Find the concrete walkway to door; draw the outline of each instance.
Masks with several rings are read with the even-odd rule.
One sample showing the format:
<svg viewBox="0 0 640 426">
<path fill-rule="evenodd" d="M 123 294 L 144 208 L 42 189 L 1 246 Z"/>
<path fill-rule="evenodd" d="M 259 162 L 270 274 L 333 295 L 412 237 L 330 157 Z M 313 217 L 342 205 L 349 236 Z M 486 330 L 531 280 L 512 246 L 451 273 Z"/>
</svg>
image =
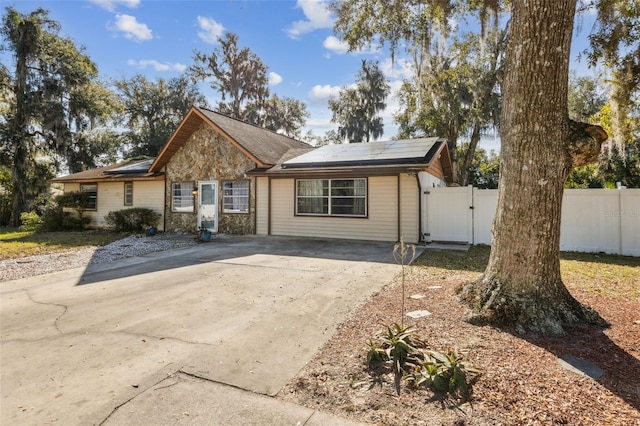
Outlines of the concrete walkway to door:
<svg viewBox="0 0 640 426">
<path fill-rule="evenodd" d="M 392 257 L 393 244 L 253 236 L 215 240 L 190 248 L 44 275 L 0 284 L 0 315 L 1 425 L 48 424 L 215 424 L 234 425 L 269 424 L 352 424 L 346 421 L 272 398 L 307 363 L 340 323 L 356 306 L 393 279 L 399 270 Z"/>
</svg>

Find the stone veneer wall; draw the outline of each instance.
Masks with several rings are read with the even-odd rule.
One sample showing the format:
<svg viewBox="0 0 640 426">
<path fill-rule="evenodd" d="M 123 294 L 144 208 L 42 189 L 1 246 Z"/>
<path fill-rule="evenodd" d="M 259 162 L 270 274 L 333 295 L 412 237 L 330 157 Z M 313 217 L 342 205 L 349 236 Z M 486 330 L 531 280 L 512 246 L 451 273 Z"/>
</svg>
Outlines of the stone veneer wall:
<svg viewBox="0 0 640 426">
<path fill-rule="evenodd" d="M 236 147 L 218 134 L 209 124 L 203 123 L 198 130 L 193 133 L 182 148 L 171 158 L 166 167 L 166 200 L 167 204 L 166 223 L 166 230 L 172 232 L 196 232 L 197 213 L 176 213 L 171 211 L 171 183 L 176 182 L 187 182 L 192 181 L 196 186 L 198 181 L 218 181 L 218 232 L 230 234 L 255 234 L 255 178 L 246 177 L 245 172 L 254 168 L 255 164 Z M 222 208 L 223 194 L 222 189 L 224 180 L 250 180 L 250 193 L 249 214 L 222 214 Z"/>
</svg>

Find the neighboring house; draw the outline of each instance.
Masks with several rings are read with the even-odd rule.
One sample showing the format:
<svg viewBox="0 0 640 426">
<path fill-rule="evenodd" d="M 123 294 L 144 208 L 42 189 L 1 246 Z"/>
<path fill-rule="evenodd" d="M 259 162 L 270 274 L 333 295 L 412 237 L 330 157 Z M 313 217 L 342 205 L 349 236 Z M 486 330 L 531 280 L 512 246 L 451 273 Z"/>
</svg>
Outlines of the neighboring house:
<svg viewBox="0 0 640 426">
<path fill-rule="evenodd" d="M 153 197 L 164 201 L 163 229 L 172 232 L 194 232 L 201 226 L 220 233 L 299 236 L 389 241 L 396 241 L 402 237 L 407 242 L 421 242 L 425 227 L 421 220 L 426 201 L 425 191 L 436 186 L 446 186 L 451 180 L 451 162 L 445 139 L 433 138 L 325 146 L 318 148 L 282 135 L 203 108 L 192 107 L 147 171 L 146 175 L 163 179 L 164 190 L 154 189 L 160 193 Z M 77 180 L 81 173 L 53 180 L 59 182 L 95 183 L 100 201 L 102 180 Z"/>
<path fill-rule="evenodd" d="M 92 205 L 86 212 L 86 217 L 91 217 L 91 227 L 107 227 L 105 217 L 109 212 L 136 207 L 149 208 L 163 215 L 164 211 L 164 173 L 153 173 L 148 170 L 154 159 L 147 159 L 106 166 L 52 179 L 50 182 L 63 183 L 65 192 L 81 191 L 91 193 Z M 163 225 L 164 221 L 161 217 L 158 229 L 164 230 Z"/>
</svg>

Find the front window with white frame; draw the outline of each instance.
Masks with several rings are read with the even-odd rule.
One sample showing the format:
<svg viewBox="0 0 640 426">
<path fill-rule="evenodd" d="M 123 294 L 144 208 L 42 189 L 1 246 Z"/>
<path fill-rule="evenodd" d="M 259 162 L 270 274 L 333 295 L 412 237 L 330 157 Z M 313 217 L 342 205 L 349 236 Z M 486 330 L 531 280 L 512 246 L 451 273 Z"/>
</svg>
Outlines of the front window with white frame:
<svg viewBox="0 0 640 426">
<path fill-rule="evenodd" d="M 250 185 L 249 181 L 244 180 L 242 181 L 223 181 L 223 213 L 236 213 L 245 214 L 249 213 L 249 201 Z"/>
<path fill-rule="evenodd" d="M 186 213 L 190 212 L 194 212 L 194 182 L 172 182 L 171 192 L 172 212 Z"/>
<path fill-rule="evenodd" d="M 367 178 L 354 178 L 352 179 L 296 179 L 296 215 L 302 215 L 357 217 L 367 217 Z"/>
</svg>

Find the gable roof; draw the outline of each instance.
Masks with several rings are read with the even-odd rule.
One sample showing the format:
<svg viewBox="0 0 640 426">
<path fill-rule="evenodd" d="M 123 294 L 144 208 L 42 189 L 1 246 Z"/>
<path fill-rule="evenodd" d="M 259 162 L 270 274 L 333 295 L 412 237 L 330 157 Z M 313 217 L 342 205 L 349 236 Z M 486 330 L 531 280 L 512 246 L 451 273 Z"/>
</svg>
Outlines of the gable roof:
<svg viewBox="0 0 640 426">
<path fill-rule="evenodd" d="M 50 182 L 68 183 L 83 182 L 108 181 L 141 180 L 160 180 L 164 178 L 164 173 L 154 173 L 148 171 L 149 166 L 154 160 L 153 158 L 144 160 L 135 160 L 122 163 L 105 166 L 51 179 Z"/>
<path fill-rule="evenodd" d="M 256 164 L 260 168 L 267 168 L 278 163 L 277 162 L 289 149 L 310 148 L 308 144 L 280 134 L 204 108 L 193 106 L 189 111 L 151 166 L 149 171 L 160 171 L 162 168 L 179 149 L 184 146 L 189 137 L 205 122 L 215 129 L 220 135 L 235 146 Z"/>
</svg>

